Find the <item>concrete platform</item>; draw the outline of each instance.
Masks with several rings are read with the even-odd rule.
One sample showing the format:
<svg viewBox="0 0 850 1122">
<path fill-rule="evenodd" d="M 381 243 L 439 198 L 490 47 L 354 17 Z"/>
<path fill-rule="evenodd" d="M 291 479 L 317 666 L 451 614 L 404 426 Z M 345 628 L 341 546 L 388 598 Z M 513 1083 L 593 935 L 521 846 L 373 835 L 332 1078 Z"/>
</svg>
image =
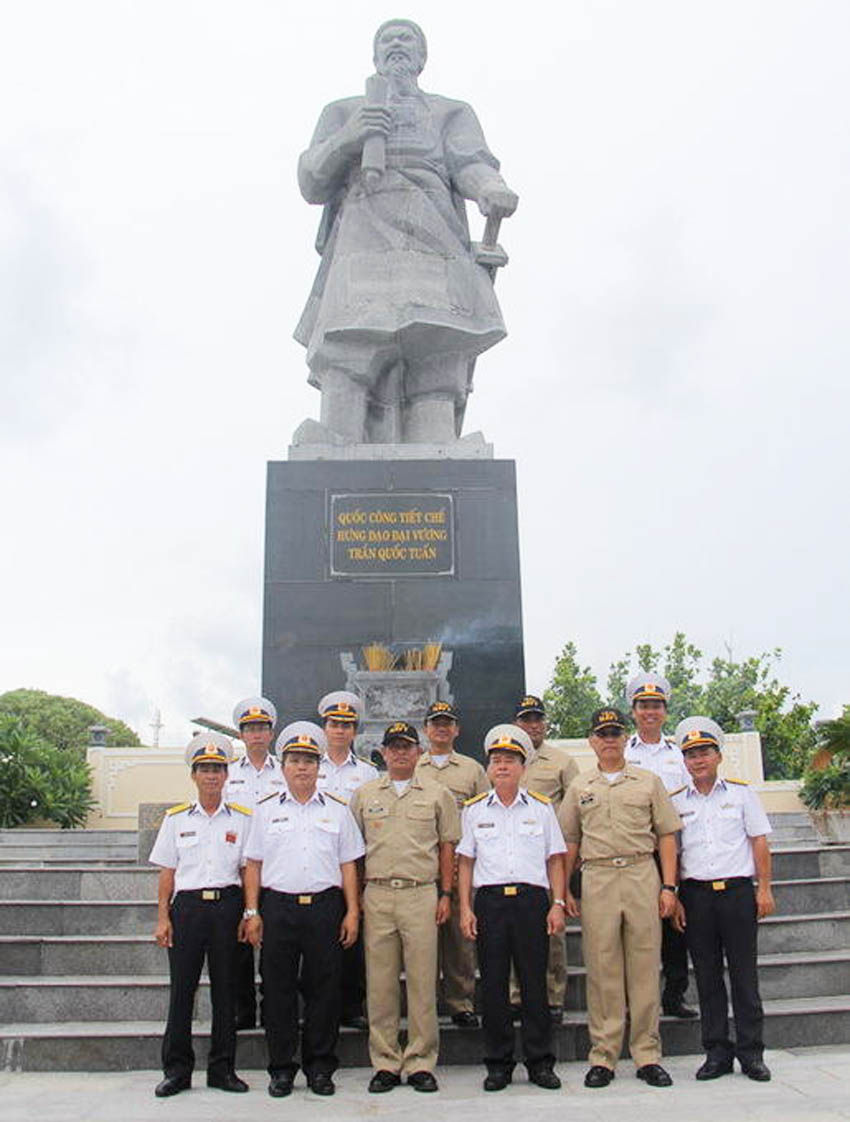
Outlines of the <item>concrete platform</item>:
<svg viewBox="0 0 850 1122">
<path fill-rule="evenodd" d="M 526 1083 L 524 1072 L 518 1068 L 513 1085 L 497 1095 L 481 1091 L 482 1067 L 475 1065 L 436 1069 L 441 1091 L 427 1099 L 404 1086 L 384 1096 L 367 1094 L 368 1071 L 341 1070 L 337 1075 L 337 1095 L 321 1100 L 307 1091 L 299 1075 L 292 1097 L 283 1103 L 268 1097 L 266 1073 L 244 1072 L 252 1091 L 238 1097 L 207 1088 L 201 1071 L 192 1090 L 167 1101 L 154 1099 L 153 1089 L 160 1076 L 159 1070 L 110 1073 L 0 1073 L 3 1122 L 68 1122 L 113 1122 L 116 1117 L 136 1122 L 159 1122 L 166 1117 L 184 1122 L 211 1122 L 245 1116 L 260 1120 L 321 1115 L 323 1122 L 359 1122 L 363 1119 L 415 1121 L 426 1111 L 454 1122 L 477 1122 L 484 1110 L 490 1122 L 514 1122 L 518 1116 L 548 1122 L 560 1122 L 570 1110 L 589 1122 L 657 1122 L 664 1114 L 694 1122 L 756 1122 L 846 1122 L 850 1117 L 850 1047 L 834 1047 L 768 1051 L 765 1058 L 773 1073 L 772 1083 L 756 1084 L 738 1073 L 710 1083 L 698 1083 L 692 1078 L 700 1057 L 674 1057 L 664 1061 L 675 1083 L 670 1089 L 652 1089 L 634 1078 L 631 1063 L 622 1063 L 615 1081 L 602 1091 L 583 1088 L 586 1063 L 560 1063 L 557 1070 L 564 1084 L 560 1092 L 547 1092 Z"/>
</svg>

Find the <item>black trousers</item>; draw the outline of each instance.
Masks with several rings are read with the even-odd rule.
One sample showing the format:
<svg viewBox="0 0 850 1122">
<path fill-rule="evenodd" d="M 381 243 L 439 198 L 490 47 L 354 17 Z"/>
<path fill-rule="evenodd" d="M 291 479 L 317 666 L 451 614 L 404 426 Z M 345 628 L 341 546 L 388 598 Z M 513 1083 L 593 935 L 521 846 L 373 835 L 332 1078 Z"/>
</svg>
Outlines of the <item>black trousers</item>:
<svg viewBox="0 0 850 1122">
<path fill-rule="evenodd" d="M 488 886 L 477 888 L 474 905 L 478 928 L 477 945 L 481 987 L 481 1008 L 485 1054 L 484 1061 L 489 1071 L 513 1071 L 514 1034 L 509 989 L 511 963 L 515 966 L 520 988 L 522 1011 L 521 1034 L 525 1065 L 530 1072 L 551 1067 L 554 1063 L 551 1038 L 552 1030 L 547 997 L 546 974 L 548 955 L 547 914 L 550 906 L 548 892 L 542 887 L 523 884 L 514 886 L 516 894 L 505 895 L 505 886 Z"/>
<path fill-rule="evenodd" d="M 682 1002 L 688 986 L 688 949 L 686 936 L 675 929 L 669 919 L 663 919 L 662 925 L 661 963 L 663 980 L 661 1003 L 663 1008 L 679 1006 Z M 655 860 L 663 883 L 663 878 L 659 856 L 656 851 Z"/>
<path fill-rule="evenodd" d="M 356 1017 L 363 1016 L 366 991 L 365 966 L 365 958 L 363 940 L 363 927 L 361 923 L 357 940 L 353 946 L 342 951 L 341 1004 L 342 1020 L 350 1020 Z"/>
<path fill-rule="evenodd" d="M 264 1022 L 269 1055 L 268 1072 L 273 1077 L 297 1072 L 298 1066 L 294 1059 L 298 1044 L 298 1006 L 299 984 L 304 1000 L 304 1021 L 301 1049 L 302 1065 L 307 1076 L 321 1072 L 331 1074 L 338 1065 L 336 1050 L 339 1028 L 342 950 L 339 940 L 340 925 L 345 911 L 342 891 L 335 887 L 309 897 L 310 903 L 298 903 L 306 898 L 265 889 L 260 908 L 263 920 L 263 938 L 260 967 L 264 983 Z"/>
<path fill-rule="evenodd" d="M 207 1070 L 209 1075 L 220 1076 L 234 1069 L 236 1039 L 234 1016 L 234 967 L 237 944 L 237 931 L 243 908 L 242 887 L 232 886 L 222 890 L 218 901 L 206 901 L 191 893 L 178 892 L 169 910 L 173 928 L 173 945 L 169 950 L 170 992 L 168 1018 L 161 1051 L 163 1070 L 166 1076 L 189 1078 L 194 1068 L 195 1057 L 191 1039 L 191 1026 L 194 998 L 206 957 L 211 988 L 212 1024 Z"/>
<path fill-rule="evenodd" d="M 256 993 L 254 948 L 249 943 L 238 943 L 237 948 L 235 970 L 235 1007 L 237 1020 L 254 1020 L 256 1016 L 257 997 Z"/>
<path fill-rule="evenodd" d="M 684 879 L 680 887 L 680 895 L 687 917 L 686 938 L 694 966 L 699 996 L 703 1048 L 709 1058 L 725 1063 L 735 1055 L 743 1065 L 763 1057 L 763 1011 L 758 989 L 757 968 L 757 927 L 755 893 L 750 878 L 733 878 L 722 891 L 714 891 L 711 883 Z M 728 966 L 736 1038 L 733 1046 L 729 1036 L 727 991 L 724 979 L 724 955 Z"/>
</svg>

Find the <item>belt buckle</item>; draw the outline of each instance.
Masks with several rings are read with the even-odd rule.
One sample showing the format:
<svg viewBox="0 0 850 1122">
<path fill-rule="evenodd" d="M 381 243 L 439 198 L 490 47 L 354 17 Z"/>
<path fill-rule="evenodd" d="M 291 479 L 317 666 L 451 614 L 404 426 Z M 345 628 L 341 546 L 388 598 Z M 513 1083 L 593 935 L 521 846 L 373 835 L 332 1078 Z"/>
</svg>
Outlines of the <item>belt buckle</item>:
<svg viewBox="0 0 850 1122">
<path fill-rule="evenodd" d="M 219 899 L 219 894 L 218 890 L 202 890 L 201 895 L 201 899 L 204 901 L 215 901 Z"/>
<path fill-rule="evenodd" d="M 623 857 L 616 857 L 612 859 L 612 863 L 613 867 L 622 868 L 627 866 L 628 862 L 627 858 Z"/>
<path fill-rule="evenodd" d="M 507 897 L 513 897 L 517 896 L 518 892 L 516 885 L 504 885 L 503 888 L 503 895 Z"/>
<path fill-rule="evenodd" d="M 312 895 L 298 895 L 298 905 L 310 905 L 313 899 Z"/>
<path fill-rule="evenodd" d="M 401 878 L 391 878 L 389 881 L 390 888 L 391 887 L 398 889 L 405 887 L 406 881 Z"/>
<path fill-rule="evenodd" d="M 725 880 L 717 880 L 711 882 L 712 889 L 715 891 L 724 891 L 727 886 Z"/>
</svg>

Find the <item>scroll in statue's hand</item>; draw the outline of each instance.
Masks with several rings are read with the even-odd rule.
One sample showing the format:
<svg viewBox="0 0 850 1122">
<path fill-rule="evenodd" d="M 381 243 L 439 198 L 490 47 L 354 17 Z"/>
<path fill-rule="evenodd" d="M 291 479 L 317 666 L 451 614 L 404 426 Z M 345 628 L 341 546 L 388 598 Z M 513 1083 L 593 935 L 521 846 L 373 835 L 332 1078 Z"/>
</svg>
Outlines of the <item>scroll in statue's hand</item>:
<svg viewBox="0 0 850 1122">
<path fill-rule="evenodd" d="M 388 137 L 392 119 L 391 111 L 385 107 L 374 105 L 362 105 L 351 116 L 341 130 L 341 140 L 344 146 L 352 151 L 361 151 L 364 141 L 373 136 Z"/>
</svg>

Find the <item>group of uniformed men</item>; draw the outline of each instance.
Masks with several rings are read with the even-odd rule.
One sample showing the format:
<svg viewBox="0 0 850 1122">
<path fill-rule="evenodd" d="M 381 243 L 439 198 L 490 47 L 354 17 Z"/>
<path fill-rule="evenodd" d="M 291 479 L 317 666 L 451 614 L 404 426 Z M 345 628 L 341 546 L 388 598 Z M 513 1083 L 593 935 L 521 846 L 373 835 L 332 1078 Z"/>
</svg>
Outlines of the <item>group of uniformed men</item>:
<svg viewBox="0 0 850 1122">
<path fill-rule="evenodd" d="M 277 713 L 269 699 L 247 698 L 233 712 L 246 753 L 238 759 L 227 736 L 204 732 L 193 737 L 185 753 L 199 797 L 168 810 L 149 860 L 160 868 L 156 941 L 168 949 L 171 985 L 159 1098 L 190 1088 L 194 1062 L 191 1038 L 192 1004 L 206 957 L 213 1010 L 206 1085 L 237 1093 L 249 1090 L 235 1072 L 236 1031 L 257 1024 L 254 949 L 260 948 L 260 1013 L 268 1048 L 269 1095 L 288 1096 L 300 1063 L 313 1093 L 333 1095 L 339 1024 L 369 1030 L 372 1093 L 388 1092 L 403 1082 L 422 1092 L 437 1091 L 438 993 L 456 1026 L 475 1030 L 474 991 L 477 954 L 487 1092 L 509 1085 L 514 1067 L 514 1019 L 520 1019 L 523 1060 L 531 1083 L 557 1090 L 552 1033 L 563 1017 L 566 977 L 565 920 L 581 916 L 591 1050 L 584 1086 L 601 1089 L 613 1080 L 629 1012 L 629 1048 L 639 1078 L 658 1088 L 672 1083 L 660 1060 L 659 1013 L 685 1018 L 698 1016 L 683 1003 L 688 977 L 686 950 L 693 960 L 706 1058 L 695 1077 L 704 1081 L 732 1072 L 734 1057 L 750 1079 L 767 1081 L 756 969 L 756 922 L 773 911 L 767 817 L 747 784 L 717 776 L 725 738 L 717 723 L 699 715 L 680 722 L 673 742 L 662 733 L 671 688 L 664 678 L 644 673 L 630 682 L 627 694 L 637 731 L 627 741 L 625 717 L 614 707 L 595 711 L 588 734 L 598 765 L 581 775 L 569 754 L 547 741 L 544 702 L 529 694 L 518 701 L 512 723 L 496 725 L 484 739 L 487 768 L 455 749 L 461 722 L 454 706 L 438 700 L 426 712 L 424 754 L 417 729 L 403 720 L 388 725 L 381 742 L 385 773 L 357 756 L 352 746 L 362 712 L 359 698 L 346 690 L 327 694 L 317 705 L 321 724 L 301 720 L 285 726 L 271 749 Z M 729 1032 L 723 956 L 731 978 L 735 1036 Z M 409 1030 L 404 1045 L 399 1040 L 404 975 Z M 663 960 L 665 985 L 660 996 L 657 973 Z"/>
</svg>

